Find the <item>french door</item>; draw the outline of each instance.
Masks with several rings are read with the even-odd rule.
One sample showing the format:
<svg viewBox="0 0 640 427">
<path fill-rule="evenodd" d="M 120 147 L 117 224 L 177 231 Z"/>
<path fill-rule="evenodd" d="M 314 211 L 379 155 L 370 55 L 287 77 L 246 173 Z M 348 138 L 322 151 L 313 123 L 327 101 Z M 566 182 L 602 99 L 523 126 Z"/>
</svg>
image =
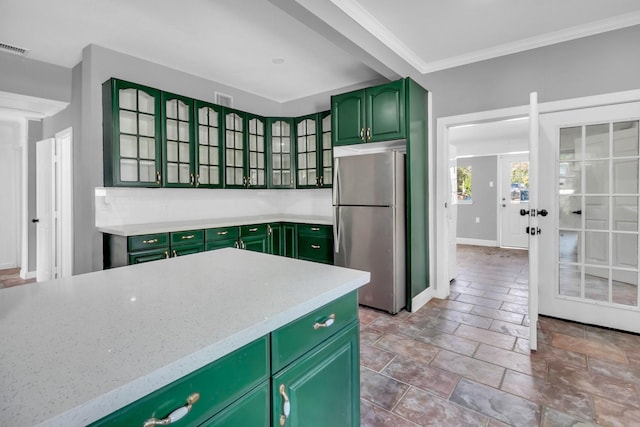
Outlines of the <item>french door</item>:
<svg viewBox="0 0 640 427">
<path fill-rule="evenodd" d="M 639 248 L 640 150 L 640 102 L 627 102 L 619 104 L 541 114 L 539 118 L 539 205 L 549 209 L 549 216 L 536 218 L 542 231 L 536 236 L 539 246 L 539 312 L 546 315 L 640 333 L 639 276 L 638 254 Z"/>
</svg>

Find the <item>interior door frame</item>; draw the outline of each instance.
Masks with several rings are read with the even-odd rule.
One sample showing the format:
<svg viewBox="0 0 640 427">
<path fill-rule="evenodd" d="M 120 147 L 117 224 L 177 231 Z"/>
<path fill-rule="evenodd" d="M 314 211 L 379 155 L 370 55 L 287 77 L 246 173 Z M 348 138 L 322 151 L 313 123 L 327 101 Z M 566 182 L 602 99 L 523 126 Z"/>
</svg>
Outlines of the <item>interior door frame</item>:
<svg viewBox="0 0 640 427">
<path fill-rule="evenodd" d="M 435 228 L 436 251 L 429 251 L 435 254 L 434 262 L 436 279 L 435 296 L 439 298 L 446 298 L 449 294 L 448 263 L 448 247 L 450 238 L 447 225 L 448 193 L 448 168 L 449 128 L 456 126 L 511 119 L 530 115 L 530 104 L 512 107 L 438 118 L 436 122 L 437 135 L 436 142 L 436 150 L 437 160 L 434 169 L 436 186 L 435 203 Z M 547 113 L 605 105 L 636 101 L 640 100 L 640 89 L 547 102 L 538 104 L 538 114 Z"/>
</svg>

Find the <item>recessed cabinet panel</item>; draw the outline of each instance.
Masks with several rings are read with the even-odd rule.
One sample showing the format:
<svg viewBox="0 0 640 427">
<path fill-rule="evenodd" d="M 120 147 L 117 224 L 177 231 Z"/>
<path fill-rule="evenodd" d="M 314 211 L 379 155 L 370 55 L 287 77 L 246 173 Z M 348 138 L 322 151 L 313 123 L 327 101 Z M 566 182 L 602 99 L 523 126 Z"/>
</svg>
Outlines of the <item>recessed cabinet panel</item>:
<svg viewBox="0 0 640 427">
<path fill-rule="evenodd" d="M 371 142 L 399 139 L 405 138 L 405 97 L 404 80 L 399 80 L 386 84 L 366 89 L 366 103 L 367 127 L 365 131 L 366 141 Z"/>
<path fill-rule="evenodd" d="M 262 188 L 266 188 L 266 171 L 265 128 L 265 120 L 261 118 L 248 116 L 248 140 L 247 183 L 247 187 Z"/>
<path fill-rule="evenodd" d="M 245 151 L 244 142 L 245 128 L 244 130 L 245 116 L 235 112 L 226 112 L 225 117 L 225 183 L 227 187 L 244 187 L 246 182 L 244 171 L 244 163 Z"/>
<path fill-rule="evenodd" d="M 366 125 L 365 114 L 365 90 L 361 90 L 334 96 L 332 98 L 332 119 L 333 145 L 345 145 L 356 144 L 365 142 L 365 129 Z"/>
</svg>

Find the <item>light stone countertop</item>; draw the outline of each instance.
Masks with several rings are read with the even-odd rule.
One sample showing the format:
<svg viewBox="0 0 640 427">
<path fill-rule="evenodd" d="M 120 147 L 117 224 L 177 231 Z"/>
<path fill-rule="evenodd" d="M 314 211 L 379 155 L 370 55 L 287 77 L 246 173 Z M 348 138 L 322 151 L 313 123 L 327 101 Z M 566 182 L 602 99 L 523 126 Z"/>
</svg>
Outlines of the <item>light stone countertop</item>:
<svg viewBox="0 0 640 427">
<path fill-rule="evenodd" d="M 0 424 L 15 427 L 38 425 L 71 427 L 86 425 L 298 318 L 368 283 L 370 273 L 237 249 L 222 249 L 180 257 L 97 272 L 41 283 L 0 289 Z"/>
<path fill-rule="evenodd" d="M 199 220 L 181 221 L 157 223 L 134 224 L 117 226 L 103 226 L 97 227 L 98 231 L 104 233 L 128 237 L 129 236 L 167 232 L 187 231 L 188 230 L 213 228 L 279 222 L 289 222 L 315 224 L 328 225 L 332 225 L 332 217 L 307 215 L 262 215 L 258 216 L 225 218 Z"/>
</svg>

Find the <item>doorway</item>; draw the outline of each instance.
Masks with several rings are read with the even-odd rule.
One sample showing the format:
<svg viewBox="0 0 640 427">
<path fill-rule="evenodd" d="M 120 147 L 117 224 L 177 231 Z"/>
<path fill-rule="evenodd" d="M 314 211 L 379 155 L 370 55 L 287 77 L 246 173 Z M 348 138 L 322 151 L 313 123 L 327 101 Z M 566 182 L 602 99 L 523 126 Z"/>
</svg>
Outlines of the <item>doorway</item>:
<svg viewBox="0 0 640 427">
<path fill-rule="evenodd" d="M 528 236 L 526 229 L 529 218 L 521 214 L 521 210 L 529 211 L 529 158 L 528 154 L 507 154 L 498 156 L 499 178 L 499 198 L 498 215 L 499 247 L 509 248 L 528 249 Z"/>
</svg>

